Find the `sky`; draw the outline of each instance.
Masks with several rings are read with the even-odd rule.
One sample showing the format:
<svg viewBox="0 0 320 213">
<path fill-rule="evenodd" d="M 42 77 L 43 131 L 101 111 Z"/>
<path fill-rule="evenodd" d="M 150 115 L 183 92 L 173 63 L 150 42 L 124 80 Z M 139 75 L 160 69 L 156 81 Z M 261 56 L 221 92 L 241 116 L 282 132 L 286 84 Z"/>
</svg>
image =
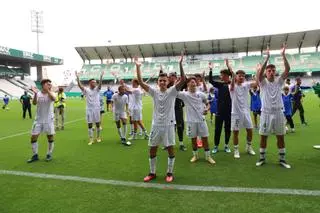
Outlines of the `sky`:
<svg viewBox="0 0 320 213">
<path fill-rule="evenodd" d="M 106 0 L 92 0 L 88 1 L 82 0 L 57 0 L 53 1 L 43 0 L 12 0 L 1 2 L 0 22 L 1 26 L 0 37 L 0 45 L 36 53 L 36 34 L 31 32 L 31 10 L 43 11 L 44 23 L 44 33 L 40 35 L 40 54 L 64 58 L 64 66 L 47 67 L 48 76 L 59 85 L 63 83 L 62 73 L 66 70 L 80 70 L 83 62 L 73 47 L 80 46 L 108 45 L 110 39 L 113 45 L 122 44 L 129 44 L 214 39 L 227 38 L 282 33 L 316 29 L 320 29 L 319 15 L 320 1 L 316 0 L 293 1 L 285 0 L 214 0 L 199 0 L 195 1 L 187 0 L 134 0 L 118 0 L 114 1 Z M 35 73 L 32 69 L 32 77 L 35 78 Z"/>
</svg>

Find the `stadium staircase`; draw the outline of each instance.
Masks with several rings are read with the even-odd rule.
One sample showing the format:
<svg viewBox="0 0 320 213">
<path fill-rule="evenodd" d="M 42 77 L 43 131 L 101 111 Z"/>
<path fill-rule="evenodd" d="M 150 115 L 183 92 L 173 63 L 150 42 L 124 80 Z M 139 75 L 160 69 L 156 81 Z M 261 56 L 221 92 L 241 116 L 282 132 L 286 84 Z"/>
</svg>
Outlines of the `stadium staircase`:
<svg viewBox="0 0 320 213">
<path fill-rule="evenodd" d="M 11 97 L 18 98 L 22 95 L 23 95 L 24 91 L 25 90 L 21 88 L 12 83 L 5 79 L 0 79 L 1 90 L 5 92 L 7 92 L 5 93 L 11 96 Z"/>
</svg>

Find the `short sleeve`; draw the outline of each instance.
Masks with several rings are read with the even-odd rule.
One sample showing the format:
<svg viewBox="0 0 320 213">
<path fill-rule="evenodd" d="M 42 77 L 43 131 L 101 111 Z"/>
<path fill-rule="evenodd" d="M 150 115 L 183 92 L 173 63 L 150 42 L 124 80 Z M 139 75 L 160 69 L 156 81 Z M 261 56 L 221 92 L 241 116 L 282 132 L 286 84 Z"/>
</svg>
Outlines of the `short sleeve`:
<svg viewBox="0 0 320 213">
<path fill-rule="evenodd" d="M 150 86 L 148 92 L 152 97 L 154 97 L 156 92 L 156 89 L 155 88 Z"/>
<path fill-rule="evenodd" d="M 184 92 L 178 92 L 177 97 L 178 98 L 184 101 L 185 101 L 186 97 L 186 93 Z"/>
<path fill-rule="evenodd" d="M 169 88 L 169 93 L 168 91 L 169 95 L 170 96 L 174 96 L 175 98 L 178 94 L 178 92 L 176 86 L 172 86 L 174 87 Z"/>
</svg>

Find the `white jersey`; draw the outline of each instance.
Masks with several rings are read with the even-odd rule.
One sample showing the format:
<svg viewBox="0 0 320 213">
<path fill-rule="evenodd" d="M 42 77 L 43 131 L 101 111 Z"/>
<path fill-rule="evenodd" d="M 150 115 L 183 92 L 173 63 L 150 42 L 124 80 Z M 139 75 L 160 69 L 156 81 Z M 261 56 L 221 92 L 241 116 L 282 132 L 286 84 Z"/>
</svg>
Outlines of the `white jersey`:
<svg viewBox="0 0 320 213">
<path fill-rule="evenodd" d="M 128 97 L 128 107 L 130 110 L 133 109 L 133 105 L 134 99 L 132 94 L 128 93 L 126 93 Z M 130 91 L 131 89 L 131 87 L 127 85 L 124 86 L 127 87 Z"/>
<path fill-rule="evenodd" d="M 203 104 L 206 105 L 207 103 L 207 98 L 205 94 L 201 92 L 198 92 L 192 93 L 188 91 L 186 92 L 179 92 L 177 98 L 181 99 L 184 103 L 186 107 L 186 121 L 191 123 L 197 123 L 202 122 L 204 121 L 204 117 L 203 113 L 204 111 Z"/>
<path fill-rule="evenodd" d="M 174 86 L 164 91 L 166 92 L 162 92 L 158 89 L 154 89 L 156 88 L 149 87 L 149 94 L 152 96 L 153 100 L 154 109 L 153 112 L 153 116 L 152 125 L 157 126 L 165 126 L 174 125 L 175 123 L 175 117 L 174 110 L 175 100 L 177 96 L 178 92 L 175 86 Z"/>
<path fill-rule="evenodd" d="M 207 92 L 205 91 L 204 91 L 204 87 L 202 82 L 199 86 L 196 86 L 196 91 L 199 92 Z"/>
<path fill-rule="evenodd" d="M 131 108 L 135 110 L 141 110 L 142 108 L 142 95 L 143 93 L 141 89 L 139 88 L 132 88 L 132 92 L 131 96 L 132 102 Z"/>
<path fill-rule="evenodd" d="M 248 104 L 249 98 L 249 93 L 250 87 L 252 82 L 245 82 L 240 85 L 239 85 L 235 83 L 233 92 L 230 89 L 230 95 L 232 103 L 232 109 L 231 113 L 237 115 L 239 115 L 243 113 L 248 113 L 250 112 L 249 103 Z"/>
<path fill-rule="evenodd" d="M 43 94 L 41 91 L 37 93 L 37 110 L 36 114 L 35 121 L 37 124 L 47 124 L 53 122 L 54 116 L 54 100 L 52 100 L 50 99 L 48 94 Z"/>
<path fill-rule="evenodd" d="M 112 96 L 113 106 L 113 112 L 116 113 L 121 113 L 125 112 L 125 107 L 127 103 L 128 105 L 128 96 L 125 94 L 121 95 L 118 93 L 117 93 Z"/>
<path fill-rule="evenodd" d="M 97 87 L 93 88 L 95 89 L 85 88 L 84 88 L 83 92 L 86 97 L 86 105 L 87 109 L 99 109 L 100 111 L 100 89 Z"/>
<path fill-rule="evenodd" d="M 282 93 L 282 88 L 284 84 L 284 80 L 281 76 L 280 77 L 276 77 L 273 82 L 268 81 L 265 77 L 260 83 L 259 81 L 260 86 L 261 96 L 261 102 L 262 106 L 261 110 L 262 112 L 275 111 L 281 110 L 283 108 Z"/>
</svg>

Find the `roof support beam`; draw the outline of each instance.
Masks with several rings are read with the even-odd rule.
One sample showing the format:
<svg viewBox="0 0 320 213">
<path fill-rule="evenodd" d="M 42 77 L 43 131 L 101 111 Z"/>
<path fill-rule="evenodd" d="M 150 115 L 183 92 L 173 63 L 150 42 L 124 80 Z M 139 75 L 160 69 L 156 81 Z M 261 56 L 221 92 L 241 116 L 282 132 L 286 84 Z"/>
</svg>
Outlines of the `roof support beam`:
<svg viewBox="0 0 320 213">
<path fill-rule="evenodd" d="M 211 42 L 212 54 L 214 54 L 214 41 L 212 39 Z"/>
<path fill-rule="evenodd" d="M 153 44 L 151 44 L 151 46 L 153 53 L 153 57 L 157 57 L 157 55 Z"/>
<path fill-rule="evenodd" d="M 77 49 L 79 48 L 76 48 L 76 50 L 83 61 L 83 63 L 85 63 L 85 59 L 81 52 Z"/>
<path fill-rule="evenodd" d="M 102 65 L 103 63 L 103 59 L 97 50 L 96 46 L 95 48 L 94 46 L 94 50 L 97 55 L 99 58 L 101 62 Z"/>
<path fill-rule="evenodd" d="M 86 51 L 83 50 L 83 48 L 81 48 L 81 51 L 86 58 L 89 62 L 90 65 L 91 63 L 91 62 L 90 58 L 86 52 Z"/>
<path fill-rule="evenodd" d="M 127 58 L 125 54 L 125 53 L 121 47 L 122 46 L 118 46 L 122 54 L 122 55 L 127 62 Z"/>
<path fill-rule="evenodd" d="M 247 38 L 246 47 L 246 56 L 248 56 L 249 48 L 249 37 Z"/>
<path fill-rule="evenodd" d="M 198 53 L 196 54 L 201 54 L 201 45 L 199 40 L 198 42 Z"/>
<path fill-rule="evenodd" d="M 318 48 L 320 44 L 320 37 L 319 35 L 318 41 L 316 43 L 316 52 L 318 52 Z"/>
<path fill-rule="evenodd" d="M 287 44 L 288 39 L 289 35 L 288 33 L 285 38 L 284 43 Z"/>
<path fill-rule="evenodd" d="M 129 51 L 128 47 L 126 46 L 125 46 L 127 54 L 128 54 L 132 61 L 133 58 Z"/>
<path fill-rule="evenodd" d="M 172 52 L 172 56 L 175 56 L 175 53 L 172 42 L 170 45 L 171 47 Z"/>
<path fill-rule="evenodd" d="M 218 53 L 222 53 L 220 51 L 220 40 L 218 40 Z"/>
<path fill-rule="evenodd" d="M 261 53 L 262 56 L 263 54 L 263 52 L 266 38 L 265 40 L 265 36 L 263 36 L 262 44 L 260 49 Z"/>
<path fill-rule="evenodd" d="M 235 39 L 232 39 L 232 53 L 236 52 L 235 51 Z"/>
<path fill-rule="evenodd" d="M 167 56 L 169 55 L 167 44 L 166 43 L 164 44 Z"/>
<path fill-rule="evenodd" d="M 139 44 L 138 47 L 138 48 L 142 57 L 143 57 L 144 62 L 145 60 L 145 58 L 141 48 Z"/>
<path fill-rule="evenodd" d="M 301 48 L 303 44 L 306 34 L 306 32 L 304 32 L 298 46 L 299 50 L 299 54 L 301 52 Z"/>
<path fill-rule="evenodd" d="M 106 47 L 107 51 L 107 59 L 109 54 L 113 60 L 114 64 L 115 63 L 115 59 L 109 47 Z"/>
</svg>

